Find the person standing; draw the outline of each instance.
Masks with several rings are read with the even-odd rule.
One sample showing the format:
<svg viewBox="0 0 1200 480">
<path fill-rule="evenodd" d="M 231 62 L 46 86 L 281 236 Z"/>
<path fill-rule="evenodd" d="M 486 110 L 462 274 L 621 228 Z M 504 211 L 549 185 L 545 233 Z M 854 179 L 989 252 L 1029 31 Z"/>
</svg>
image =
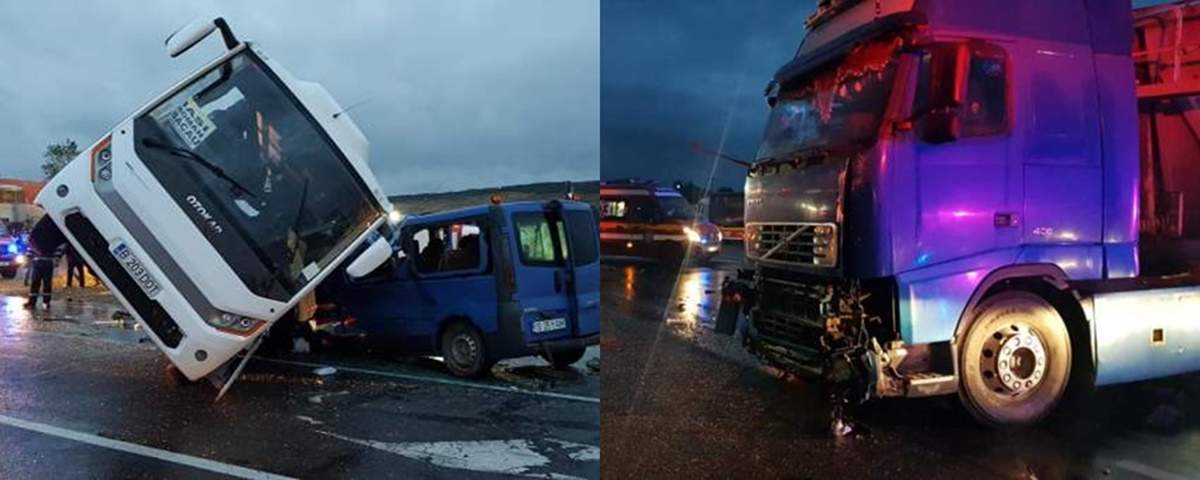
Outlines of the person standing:
<svg viewBox="0 0 1200 480">
<path fill-rule="evenodd" d="M 31 230 L 29 237 L 32 276 L 30 284 L 30 295 L 25 305 L 27 309 L 34 309 L 38 300 L 40 299 L 47 310 L 50 306 L 52 291 L 52 284 L 56 252 L 66 241 L 65 236 L 58 227 L 48 215 L 44 215 Z"/>
<path fill-rule="evenodd" d="M 86 287 L 86 267 L 85 263 L 76 250 L 73 245 L 68 244 L 66 247 L 67 269 L 68 267 L 66 285 L 69 289 L 73 284 L 73 279 L 77 276 L 80 289 Z"/>
</svg>

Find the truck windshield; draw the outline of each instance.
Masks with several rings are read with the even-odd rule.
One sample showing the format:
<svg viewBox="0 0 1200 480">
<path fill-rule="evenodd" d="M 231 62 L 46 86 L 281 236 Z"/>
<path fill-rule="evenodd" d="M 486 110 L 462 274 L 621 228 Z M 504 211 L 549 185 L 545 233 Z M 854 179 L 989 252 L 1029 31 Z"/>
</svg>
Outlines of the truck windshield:
<svg viewBox="0 0 1200 480">
<path fill-rule="evenodd" d="M 208 72 L 137 119 L 134 126 L 135 150 L 146 166 L 253 293 L 285 302 L 313 278 L 369 226 L 378 209 L 358 175 L 321 129 L 258 58 L 247 50 Z"/>
<path fill-rule="evenodd" d="M 860 45 L 853 50 L 838 64 L 794 82 L 782 86 L 775 104 L 770 113 L 763 140 L 757 155 L 757 160 L 782 159 L 804 150 L 871 142 L 876 138 L 895 75 L 897 41 L 889 39 Z"/>
</svg>

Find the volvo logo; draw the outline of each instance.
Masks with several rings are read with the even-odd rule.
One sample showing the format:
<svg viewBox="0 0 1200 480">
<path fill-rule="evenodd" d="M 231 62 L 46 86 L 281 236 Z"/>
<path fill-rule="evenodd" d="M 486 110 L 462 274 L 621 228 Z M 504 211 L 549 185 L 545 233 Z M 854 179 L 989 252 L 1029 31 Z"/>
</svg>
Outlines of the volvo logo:
<svg viewBox="0 0 1200 480">
<path fill-rule="evenodd" d="M 188 195 L 185 199 L 187 202 L 200 217 L 205 225 L 216 234 L 220 234 L 223 233 L 223 229 L 220 224 L 216 221 L 212 215 L 202 203 L 198 199 L 195 195 Z"/>
</svg>

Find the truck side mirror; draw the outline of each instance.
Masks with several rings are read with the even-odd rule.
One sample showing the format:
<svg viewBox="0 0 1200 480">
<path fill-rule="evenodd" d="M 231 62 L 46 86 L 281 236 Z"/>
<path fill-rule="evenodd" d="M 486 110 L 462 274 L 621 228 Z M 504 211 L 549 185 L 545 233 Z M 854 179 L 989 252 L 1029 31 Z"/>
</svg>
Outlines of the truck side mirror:
<svg viewBox="0 0 1200 480">
<path fill-rule="evenodd" d="M 936 144 L 950 142 L 959 138 L 961 130 L 959 109 L 964 97 L 967 68 L 969 61 L 969 50 L 964 42 L 938 43 L 930 46 L 927 70 L 928 79 L 927 104 L 918 125 L 918 135 L 923 142 Z"/>
<path fill-rule="evenodd" d="M 346 267 L 346 274 L 353 279 L 364 277 L 385 263 L 391 260 L 392 256 L 392 249 L 390 244 L 386 238 L 379 237 L 361 254 Z"/>
</svg>

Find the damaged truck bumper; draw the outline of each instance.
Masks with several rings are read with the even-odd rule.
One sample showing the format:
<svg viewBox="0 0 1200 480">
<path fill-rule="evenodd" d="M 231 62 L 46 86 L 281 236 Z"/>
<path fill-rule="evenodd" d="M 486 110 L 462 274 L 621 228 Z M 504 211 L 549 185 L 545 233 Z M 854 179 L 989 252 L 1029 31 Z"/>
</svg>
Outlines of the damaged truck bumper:
<svg viewBox="0 0 1200 480">
<path fill-rule="evenodd" d="M 759 276 L 753 283 L 755 301 L 748 309 L 743 338 L 746 348 L 767 364 L 793 375 L 815 381 L 856 401 L 888 397 L 923 397 L 956 393 L 958 384 L 948 342 L 908 344 L 900 340 L 894 319 L 894 284 L 888 278 L 867 282 L 814 278 L 766 278 Z"/>
</svg>

